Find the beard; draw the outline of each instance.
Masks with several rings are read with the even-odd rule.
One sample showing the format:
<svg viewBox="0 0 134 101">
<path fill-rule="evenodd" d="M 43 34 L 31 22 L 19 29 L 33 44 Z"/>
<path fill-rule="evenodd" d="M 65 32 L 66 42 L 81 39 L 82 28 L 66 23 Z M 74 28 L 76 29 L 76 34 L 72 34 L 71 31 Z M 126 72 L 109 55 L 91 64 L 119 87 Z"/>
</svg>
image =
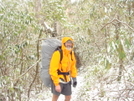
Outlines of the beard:
<svg viewBox="0 0 134 101">
<path fill-rule="evenodd" d="M 72 51 L 72 47 L 68 46 L 65 48 L 70 51 L 71 49 Z"/>
</svg>

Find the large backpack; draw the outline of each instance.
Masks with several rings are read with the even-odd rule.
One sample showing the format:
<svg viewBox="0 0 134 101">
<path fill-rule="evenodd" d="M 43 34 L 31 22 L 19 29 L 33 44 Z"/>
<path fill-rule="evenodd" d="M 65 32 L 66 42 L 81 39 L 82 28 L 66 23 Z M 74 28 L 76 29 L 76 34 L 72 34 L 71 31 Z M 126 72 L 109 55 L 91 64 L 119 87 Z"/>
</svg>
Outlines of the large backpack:
<svg viewBox="0 0 134 101">
<path fill-rule="evenodd" d="M 41 65 L 40 76 L 43 83 L 46 87 L 50 87 L 50 85 L 52 81 L 49 73 L 50 61 L 53 53 L 58 50 L 60 53 L 60 61 L 62 60 L 63 56 L 63 54 L 61 48 L 61 43 L 62 45 L 61 41 L 55 38 L 50 38 L 48 39 L 47 39 L 42 42 L 41 49 Z M 74 53 L 76 60 L 79 60 L 79 56 L 74 52 Z M 65 73 L 65 74 L 59 71 L 58 72 L 59 74 L 68 75 L 68 73 Z M 81 62 L 79 61 L 77 61 L 76 66 L 79 66 L 77 65 Z M 71 54 L 72 55 L 72 51 Z M 72 56 L 71 57 L 72 60 Z"/>
<path fill-rule="evenodd" d="M 55 38 L 50 38 L 48 39 L 47 39 L 42 42 L 41 49 L 41 65 L 40 76 L 43 83 L 46 87 L 49 87 L 51 83 L 51 78 L 49 72 L 50 61 L 53 53 L 54 53 L 54 51 L 58 49 L 60 46 L 61 48 L 61 41 Z"/>
</svg>

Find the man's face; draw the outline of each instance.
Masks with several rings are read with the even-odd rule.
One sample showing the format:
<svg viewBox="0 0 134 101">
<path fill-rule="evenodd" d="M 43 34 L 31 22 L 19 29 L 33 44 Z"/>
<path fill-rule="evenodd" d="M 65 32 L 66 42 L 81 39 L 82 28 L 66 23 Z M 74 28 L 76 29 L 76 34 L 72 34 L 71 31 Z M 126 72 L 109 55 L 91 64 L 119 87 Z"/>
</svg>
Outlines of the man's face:
<svg viewBox="0 0 134 101">
<path fill-rule="evenodd" d="M 65 46 L 67 50 L 71 50 L 73 47 L 73 42 L 71 40 L 67 40 L 69 41 L 65 42 Z"/>
</svg>

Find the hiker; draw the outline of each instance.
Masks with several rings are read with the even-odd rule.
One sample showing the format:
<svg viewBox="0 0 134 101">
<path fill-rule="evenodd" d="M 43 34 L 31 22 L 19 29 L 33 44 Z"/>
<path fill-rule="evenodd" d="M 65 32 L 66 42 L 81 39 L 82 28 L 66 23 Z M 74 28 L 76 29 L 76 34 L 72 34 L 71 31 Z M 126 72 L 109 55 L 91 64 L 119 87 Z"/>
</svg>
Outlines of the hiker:
<svg viewBox="0 0 134 101">
<path fill-rule="evenodd" d="M 60 54 L 61 55 L 59 51 L 55 51 L 52 56 L 50 63 L 49 73 L 51 77 L 52 81 L 51 90 L 53 94 L 52 101 L 57 101 L 59 97 L 60 93 L 61 94 L 65 95 L 65 101 L 70 101 L 72 92 L 71 89 L 71 85 L 72 83 L 73 87 L 76 87 L 77 83 L 76 76 L 77 76 L 76 61 L 73 50 L 74 42 L 73 44 L 73 39 L 69 37 L 65 37 L 63 38 L 62 39 L 62 44 L 61 48 L 62 52 L 62 59 L 60 62 L 60 56 L 61 58 Z M 72 82 L 71 84 L 71 80 L 72 78 Z"/>
</svg>

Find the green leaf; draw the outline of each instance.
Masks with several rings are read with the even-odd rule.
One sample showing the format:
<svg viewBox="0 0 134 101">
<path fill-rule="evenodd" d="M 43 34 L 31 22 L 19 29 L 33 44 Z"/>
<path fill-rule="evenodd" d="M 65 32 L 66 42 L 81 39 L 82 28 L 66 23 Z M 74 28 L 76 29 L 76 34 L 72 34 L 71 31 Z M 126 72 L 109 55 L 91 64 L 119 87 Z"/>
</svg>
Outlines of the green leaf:
<svg viewBox="0 0 134 101">
<path fill-rule="evenodd" d="M 128 48 L 132 45 L 131 44 L 130 40 L 126 38 L 125 41 L 126 46 L 127 44 L 127 48 Z"/>
<path fill-rule="evenodd" d="M 110 69 L 112 64 L 106 59 L 105 61 L 106 61 L 105 65 L 105 69 L 109 69 L 108 70 Z"/>
<path fill-rule="evenodd" d="M 118 54 L 119 58 L 120 59 L 124 59 L 126 57 L 126 53 L 125 52 L 122 44 L 120 43 L 122 42 L 120 42 L 117 49 Z"/>
</svg>

